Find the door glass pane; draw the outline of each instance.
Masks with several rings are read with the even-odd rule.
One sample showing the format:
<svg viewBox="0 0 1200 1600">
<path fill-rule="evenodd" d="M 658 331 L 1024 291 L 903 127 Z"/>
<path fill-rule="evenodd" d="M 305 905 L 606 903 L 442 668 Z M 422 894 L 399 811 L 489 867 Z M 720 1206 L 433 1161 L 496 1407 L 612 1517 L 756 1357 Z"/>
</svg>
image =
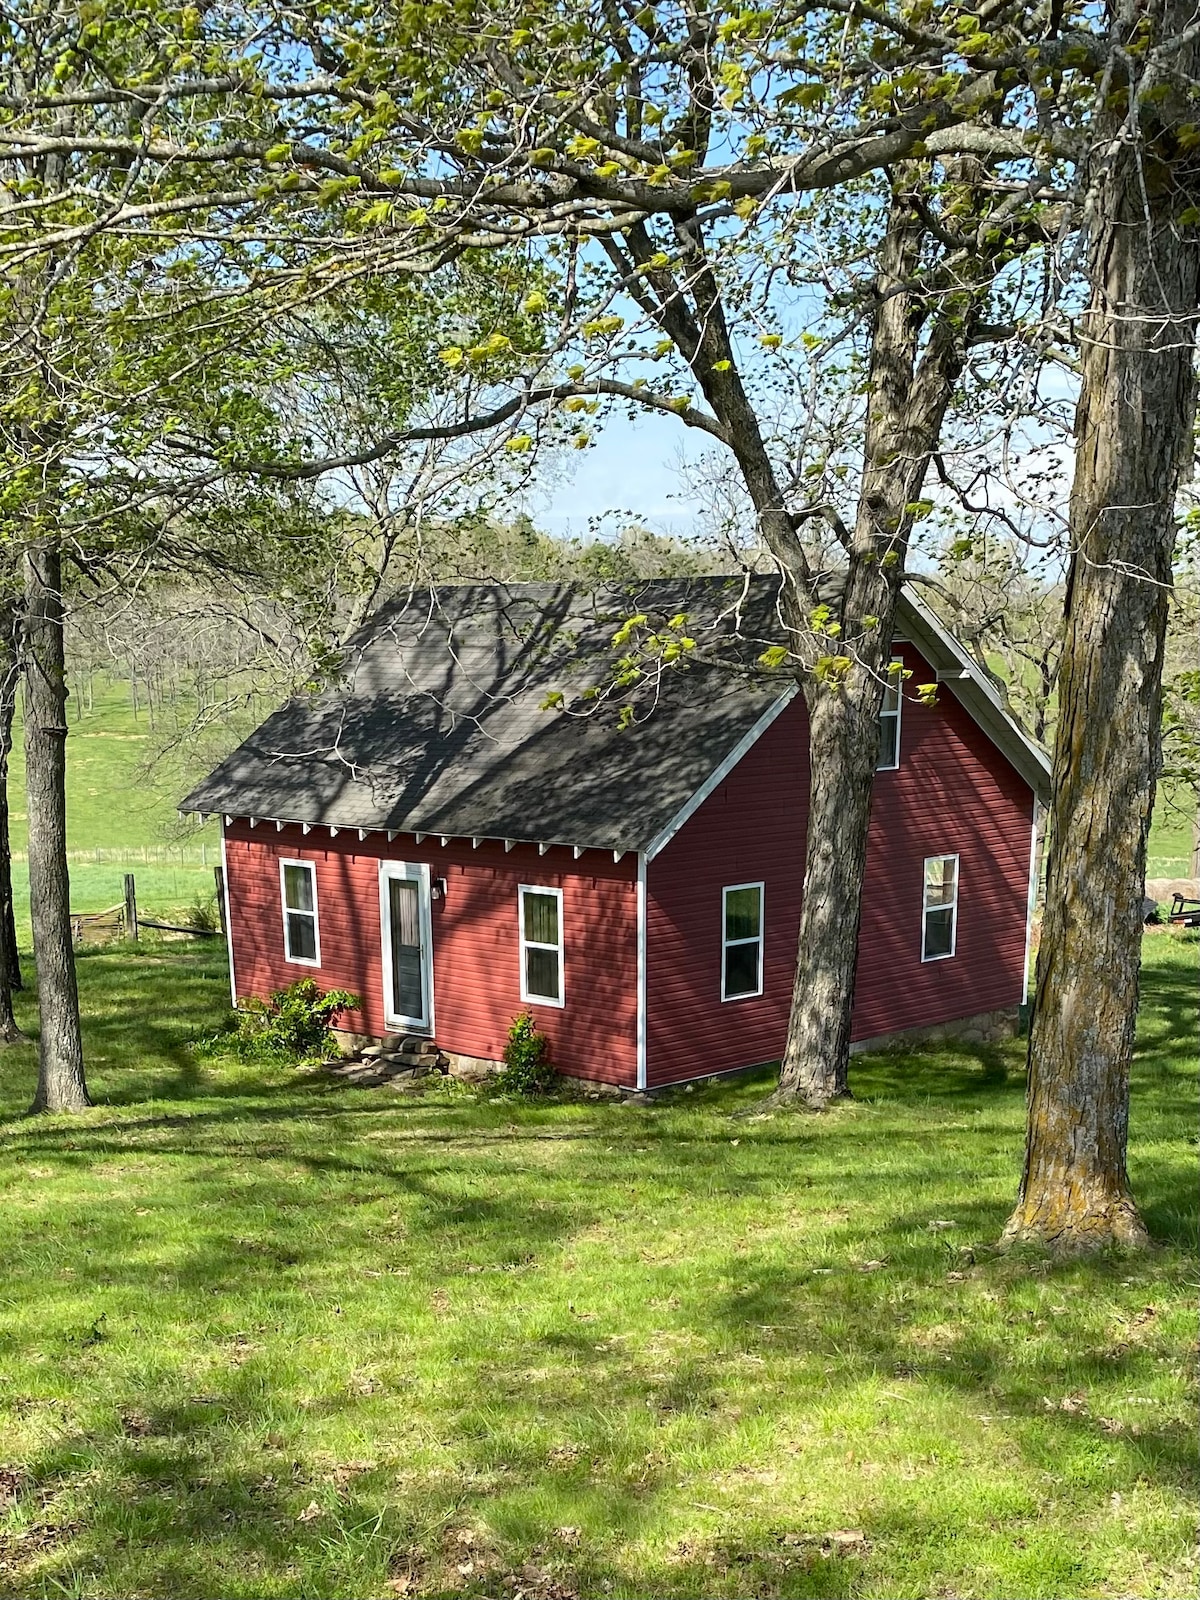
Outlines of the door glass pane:
<svg viewBox="0 0 1200 1600">
<path fill-rule="evenodd" d="M 312 874 L 310 869 L 301 865 L 285 865 L 284 870 L 285 904 L 289 909 L 310 912 L 314 909 L 312 887 Z"/>
<path fill-rule="evenodd" d="M 391 935 L 393 1009 L 395 1016 L 422 1020 L 425 1015 L 423 968 L 423 953 L 421 948 L 419 886 L 416 880 L 389 878 L 389 900 Z"/>
<path fill-rule="evenodd" d="M 932 910 L 926 913 L 925 922 L 924 955 L 926 959 L 950 955 L 952 948 L 953 918 L 953 909 L 947 908 Z"/>
<path fill-rule="evenodd" d="M 524 896 L 524 935 L 527 942 L 556 945 L 559 941 L 558 896 L 534 892 L 526 892 Z"/>
<path fill-rule="evenodd" d="M 526 948 L 526 990 L 529 995 L 556 1000 L 561 999 L 558 951 L 533 948 Z"/>
<path fill-rule="evenodd" d="M 756 938 L 760 930 L 760 889 L 756 887 L 734 889 L 725 895 L 725 940 Z"/>
<path fill-rule="evenodd" d="M 288 954 L 291 959 L 316 961 L 316 940 L 315 919 L 310 915 L 289 911 L 287 916 L 288 938 Z"/>
<path fill-rule="evenodd" d="M 730 946 L 725 950 L 725 998 L 756 993 L 759 989 L 759 964 L 760 942 L 755 940 L 748 943 Z"/>
</svg>

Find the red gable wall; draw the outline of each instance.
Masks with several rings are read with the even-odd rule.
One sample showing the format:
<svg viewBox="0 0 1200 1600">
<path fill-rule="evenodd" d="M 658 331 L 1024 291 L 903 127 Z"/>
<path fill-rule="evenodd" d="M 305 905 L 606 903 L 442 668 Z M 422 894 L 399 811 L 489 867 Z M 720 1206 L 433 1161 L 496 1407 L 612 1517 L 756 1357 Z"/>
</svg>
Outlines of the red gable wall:
<svg viewBox="0 0 1200 1600">
<path fill-rule="evenodd" d="M 1025 935 L 1033 798 L 1028 786 L 946 688 L 933 708 L 904 703 L 899 769 L 876 774 L 853 1029 L 856 1040 L 1019 1004 L 1024 988 Z M 798 696 L 648 868 L 647 1069 L 649 1086 L 780 1059 L 785 1041 L 802 892 L 808 785 L 806 710 Z M 725 1002 L 720 1000 L 722 885 L 764 881 L 765 939 L 764 995 Z M 952 959 L 921 962 L 922 864 L 929 855 L 952 853 L 961 855 L 957 949 Z M 934 672 L 909 646 L 898 647 L 916 683 L 933 680 Z"/>
<path fill-rule="evenodd" d="M 564 1007 L 529 1004 L 557 1067 L 577 1075 L 628 1085 L 636 1081 L 636 857 L 613 863 L 611 852 L 589 851 L 577 862 L 568 848 L 553 847 L 543 858 L 531 844 L 505 851 L 501 842 L 452 841 L 444 848 L 428 837 L 418 846 L 412 836 L 398 836 L 390 845 L 376 832 L 361 842 L 353 829 L 336 835 L 316 826 L 305 836 L 300 827 L 236 821 L 226 828 L 226 861 L 236 994 L 262 997 L 305 976 L 313 976 L 323 989 L 346 987 L 363 998 L 362 1016 L 347 1024 L 378 1037 L 384 1029 L 379 874 L 380 859 L 429 863 L 431 875 L 446 877 L 446 895 L 432 903 L 435 1037 L 445 1050 L 493 1060 L 500 1059 L 508 1024 L 526 1006 L 520 999 L 518 897 L 520 883 L 564 890 Z M 282 856 L 316 864 L 321 967 L 289 963 L 284 955 L 279 866 Z"/>
</svg>

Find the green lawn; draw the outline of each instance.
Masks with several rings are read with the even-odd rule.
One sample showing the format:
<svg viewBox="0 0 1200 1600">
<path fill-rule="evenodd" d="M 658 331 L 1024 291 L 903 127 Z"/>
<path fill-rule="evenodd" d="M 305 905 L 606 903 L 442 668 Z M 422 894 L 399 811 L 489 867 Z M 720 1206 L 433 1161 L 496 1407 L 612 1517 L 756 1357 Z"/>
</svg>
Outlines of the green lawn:
<svg viewBox="0 0 1200 1600">
<path fill-rule="evenodd" d="M 79 962 L 97 1109 L 78 1118 L 23 1119 L 34 1072 L 29 1048 L 0 1056 L 0 1593 L 14 1597 L 527 1597 L 961 1597 L 1192 1596 L 1197 1478 L 1190 1350 L 1196 1333 L 1195 935 L 1150 935 L 1132 1128 L 1131 1173 L 1160 1249 L 1143 1257 L 1055 1265 L 996 1257 L 991 1248 L 1014 1194 L 1023 1126 L 1021 1047 L 928 1050 L 855 1061 L 856 1103 L 824 1117 L 751 1115 L 767 1078 L 678 1093 L 651 1106 L 498 1103 L 451 1085 L 418 1099 L 203 1055 L 191 1043 L 220 1024 L 226 1004 L 224 963 L 211 947 L 91 953 Z"/>
<path fill-rule="evenodd" d="M 134 717 L 127 684 L 96 680 L 91 712 L 72 699 L 67 744 L 68 840 L 71 856 L 71 906 L 74 911 L 91 912 L 122 902 L 124 872 L 135 873 L 140 908 L 152 915 L 170 914 L 214 893 L 213 867 L 219 860 L 220 843 L 216 823 L 186 833 L 185 860 L 175 847 L 184 838 L 175 804 L 189 786 L 193 774 L 178 757 L 157 756 L 172 725 L 171 713 L 160 714 L 152 731 L 145 707 Z M 28 942 L 28 877 L 23 855 L 27 844 L 23 752 L 18 718 L 10 775 L 11 841 L 14 852 L 14 901 L 18 924 Z M 207 864 L 200 864 L 200 844 L 206 845 Z"/>
</svg>

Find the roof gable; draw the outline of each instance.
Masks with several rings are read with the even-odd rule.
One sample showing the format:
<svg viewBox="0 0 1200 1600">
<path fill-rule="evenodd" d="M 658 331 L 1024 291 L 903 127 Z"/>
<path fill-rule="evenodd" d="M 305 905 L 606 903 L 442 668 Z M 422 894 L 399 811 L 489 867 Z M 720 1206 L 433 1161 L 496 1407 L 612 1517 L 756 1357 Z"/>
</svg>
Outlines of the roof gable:
<svg viewBox="0 0 1200 1600">
<path fill-rule="evenodd" d="M 776 578 L 656 580 L 609 585 L 594 591 L 552 584 L 443 587 L 411 591 L 390 602 L 348 643 L 341 683 L 315 697 L 293 699 L 273 714 L 181 802 L 181 809 L 320 825 L 635 850 L 651 848 L 691 813 L 716 776 L 734 764 L 794 694 L 794 687 L 754 665 L 764 646 L 780 639 Z M 582 692 L 612 679 L 614 632 L 624 619 L 641 611 L 654 620 L 686 612 L 690 630 L 705 637 L 705 657 L 623 693 L 639 710 L 633 726 L 621 729 L 613 699 L 589 704 Z M 561 694 L 569 710 L 544 710 L 551 694 Z M 1029 770 L 1028 742 L 1013 727 Z"/>
</svg>

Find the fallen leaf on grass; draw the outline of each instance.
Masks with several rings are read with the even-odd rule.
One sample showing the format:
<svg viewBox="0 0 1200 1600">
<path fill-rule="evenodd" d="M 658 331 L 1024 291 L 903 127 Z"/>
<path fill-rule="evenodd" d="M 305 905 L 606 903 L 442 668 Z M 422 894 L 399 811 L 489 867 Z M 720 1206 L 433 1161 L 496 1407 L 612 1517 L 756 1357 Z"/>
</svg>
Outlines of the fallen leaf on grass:
<svg viewBox="0 0 1200 1600">
<path fill-rule="evenodd" d="M 870 1260 L 858 1264 L 857 1270 L 864 1273 L 876 1271 L 884 1268 L 887 1264 L 886 1258 L 878 1260 Z"/>
<path fill-rule="evenodd" d="M 956 1221 L 944 1219 L 933 1219 L 928 1222 L 927 1227 L 931 1230 L 940 1230 L 958 1227 L 959 1225 Z"/>
<path fill-rule="evenodd" d="M 301 1523 L 307 1523 L 315 1520 L 323 1515 L 323 1509 L 317 1501 L 313 1499 L 303 1511 L 298 1514 L 296 1520 Z"/>
</svg>

